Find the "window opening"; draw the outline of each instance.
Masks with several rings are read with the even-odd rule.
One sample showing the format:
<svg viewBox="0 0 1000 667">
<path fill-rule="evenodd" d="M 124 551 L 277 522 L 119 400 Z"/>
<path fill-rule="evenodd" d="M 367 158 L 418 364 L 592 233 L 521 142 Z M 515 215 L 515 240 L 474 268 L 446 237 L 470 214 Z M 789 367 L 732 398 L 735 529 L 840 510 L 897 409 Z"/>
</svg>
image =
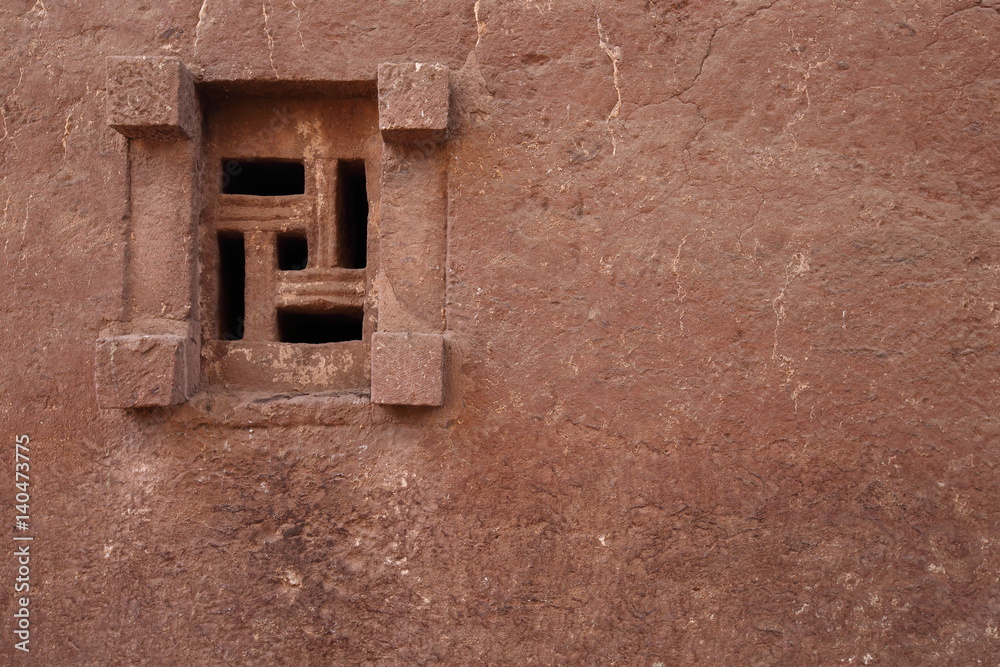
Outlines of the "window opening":
<svg viewBox="0 0 1000 667">
<path fill-rule="evenodd" d="M 305 193 L 305 171 L 303 162 L 296 161 L 264 159 L 239 160 L 226 158 L 223 162 L 222 179 L 222 194 L 265 196 L 276 196 L 299 195 Z"/>
<path fill-rule="evenodd" d="M 363 390 L 370 385 L 371 338 L 377 327 L 369 268 L 377 262 L 377 242 L 367 243 L 374 230 L 380 181 L 375 180 L 382 148 L 379 142 L 378 105 L 375 96 L 284 95 L 282 87 L 260 86 L 246 92 L 221 95 L 205 90 L 202 197 L 202 256 L 201 369 L 207 386 L 236 390 L 311 393 Z M 307 125 L 317 132 L 300 133 L 297 129 Z"/>
<path fill-rule="evenodd" d="M 306 269 L 308 264 L 308 242 L 305 233 L 300 232 L 278 234 L 277 241 L 278 269 L 284 271 L 297 271 Z"/>
<path fill-rule="evenodd" d="M 279 342 L 292 343 L 319 344 L 362 339 L 363 323 L 363 309 L 348 309 L 337 311 L 305 311 L 290 309 L 279 309 L 277 315 Z"/>
<path fill-rule="evenodd" d="M 244 334 L 246 261 L 245 242 L 244 235 L 239 232 L 223 232 L 218 235 L 219 267 L 219 297 L 220 337 L 225 340 L 241 340 Z"/>
<path fill-rule="evenodd" d="M 365 268 L 367 264 L 368 200 L 364 160 L 339 160 L 337 167 L 338 186 L 337 191 L 337 231 L 338 265 L 344 268 L 355 269 Z"/>
</svg>

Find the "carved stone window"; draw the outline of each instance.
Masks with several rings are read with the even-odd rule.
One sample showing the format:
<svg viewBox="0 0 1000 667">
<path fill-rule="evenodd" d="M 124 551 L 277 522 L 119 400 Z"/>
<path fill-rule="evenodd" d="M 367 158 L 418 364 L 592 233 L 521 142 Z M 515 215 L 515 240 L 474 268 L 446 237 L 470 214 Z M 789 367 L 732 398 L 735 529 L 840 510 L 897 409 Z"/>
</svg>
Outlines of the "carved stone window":
<svg viewBox="0 0 1000 667">
<path fill-rule="evenodd" d="M 117 57 L 108 59 L 108 124 L 125 136 L 129 212 L 123 237 L 127 239 L 120 316 L 107 324 L 96 344 L 96 396 L 101 407 L 123 409 L 178 405 L 199 391 L 272 396 L 350 393 L 384 405 L 442 405 L 444 393 L 446 154 L 437 147 L 448 138 L 449 71 L 440 65 L 380 64 L 369 81 L 257 82 L 197 81 L 176 57 Z"/>
<path fill-rule="evenodd" d="M 201 290 L 203 381 L 233 389 L 291 392 L 368 391 L 370 380 L 369 348 L 376 323 L 368 266 L 378 266 L 377 237 L 369 219 L 378 200 L 382 142 L 379 134 L 377 105 L 373 97 L 340 98 L 219 94 L 206 96 L 201 229 L 202 280 Z"/>
</svg>

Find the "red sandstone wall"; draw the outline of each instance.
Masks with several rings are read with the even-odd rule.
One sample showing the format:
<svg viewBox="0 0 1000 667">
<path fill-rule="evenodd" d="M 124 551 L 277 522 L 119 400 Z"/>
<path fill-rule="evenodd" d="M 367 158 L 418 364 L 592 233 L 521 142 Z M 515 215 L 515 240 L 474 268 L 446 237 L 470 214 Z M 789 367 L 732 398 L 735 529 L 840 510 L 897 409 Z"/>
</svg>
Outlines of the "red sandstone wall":
<svg viewBox="0 0 1000 667">
<path fill-rule="evenodd" d="M 124 2 L 7 0 L 0 10 L 0 205 L 3 211 L 2 511 L 6 554 L 13 543 L 15 434 L 31 435 L 33 549 L 31 654 L 14 651 L 14 558 L 2 558 L 3 655 L 21 665 L 250 664 L 987 665 L 1000 653 L 997 382 L 1000 290 L 1000 5 L 993 0 L 734 2 L 447 1 L 404 3 L 305 0 Z M 447 309 L 449 395 L 443 409 L 315 411 L 264 405 L 212 409 L 203 396 L 180 408 L 139 411 L 98 410 L 94 382 L 94 340 L 121 307 L 125 246 L 125 140 L 104 122 L 106 55 L 178 55 L 200 80 L 295 78 L 372 80 L 379 61 L 438 61 L 453 68 L 454 137 L 449 144 Z"/>
</svg>

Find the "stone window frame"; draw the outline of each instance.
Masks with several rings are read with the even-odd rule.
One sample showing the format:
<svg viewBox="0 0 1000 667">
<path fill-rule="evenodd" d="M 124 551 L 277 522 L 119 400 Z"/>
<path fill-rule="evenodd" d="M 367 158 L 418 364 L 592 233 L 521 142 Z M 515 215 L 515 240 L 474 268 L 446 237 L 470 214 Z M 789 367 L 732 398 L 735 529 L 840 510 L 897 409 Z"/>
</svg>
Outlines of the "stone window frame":
<svg viewBox="0 0 1000 667">
<path fill-rule="evenodd" d="M 98 406 L 108 409 L 154 408 L 184 404 L 203 387 L 199 259 L 201 220 L 202 116 L 197 81 L 179 58 L 160 56 L 123 56 L 107 58 L 107 123 L 125 137 L 128 225 L 120 315 L 103 329 L 96 343 L 95 373 Z M 446 157 L 441 146 L 448 138 L 450 72 L 443 64 L 385 63 L 378 66 L 375 81 L 360 82 L 377 94 L 379 131 L 382 139 L 377 224 L 378 261 L 370 270 L 370 295 L 377 317 L 370 348 L 370 402 L 390 406 L 437 406 L 444 405 L 446 202 Z M 358 86 L 358 82 L 310 82 L 319 87 Z"/>
</svg>

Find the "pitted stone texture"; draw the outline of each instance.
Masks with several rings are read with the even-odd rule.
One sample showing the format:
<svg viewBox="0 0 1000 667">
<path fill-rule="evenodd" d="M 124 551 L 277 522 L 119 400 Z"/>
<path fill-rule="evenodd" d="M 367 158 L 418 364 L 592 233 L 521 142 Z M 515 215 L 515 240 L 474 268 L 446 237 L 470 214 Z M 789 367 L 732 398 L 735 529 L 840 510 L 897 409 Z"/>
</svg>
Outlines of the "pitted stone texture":
<svg viewBox="0 0 1000 667">
<path fill-rule="evenodd" d="M 372 374 L 371 393 L 373 403 L 392 405 L 437 406 L 443 405 L 443 372 L 444 350 L 443 336 L 439 334 L 411 333 L 382 333 L 373 334 L 371 365 Z"/>
<path fill-rule="evenodd" d="M 172 57 L 108 57 L 107 62 L 107 124 L 129 138 L 165 140 L 180 140 L 194 136 L 197 120 L 196 103 L 191 75 L 179 59 Z"/>
<path fill-rule="evenodd" d="M 385 63 L 378 66 L 379 125 L 384 140 L 395 142 L 441 141 L 446 140 L 449 108 L 449 71 L 447 67 L 437 64 L 412 63 L 396 64 Z"/>
<path fill-rule="evenodd" d="M 825 665 L 996 665 L 1000 522 L 1000 363 L 996 304 L 1000 304 L 1000 57 L 1000 13 L 970 0 L 877 2 L 533 2 L 433 0 L 421 3 L 267 2 L 267 37 L 261 5 L 234 12 L 235 2 L 57 3 L 5 2 L 2 119 L 5 228 L 3 420 L 7 434 L 29 433 L 41 486 L 30 535 L 44 550 L 36 664 L 97 664 L 112 645 L 121 664 L 203 664 L 216 655 L 244 664 L 418 664 Z M 439 62 L 451 66 L 451 144 L 429 159 L 401 144 L 393 199 L 403 205 L 404 168 L 446 158 L 446 223 L 447 401 L 439 408 L 386 408 L 359 394 L 213 389 L 167 410 L 94 410 L 94 344 L 102 321 L 129 316 L 182 318 L 132 304 L 121 275 L 144 275 L 125 251 L 129 205 L 125 138 L 106 126 L 92 71 L 109 54 L 179 54 L 200 80 L 264 94 L 271 80 L 371 82 L 379 62 Z M 424 295 L 401 296 L 412 274 L 387 269 L 368 306 L 385 332 L 382 297 L 396 289 L 398 331 L 441 332 L 404 323 Z M 373 275 L 382 269 L 386 196 L 370 182 Z M 416 218 L 418 203 L 396 212 L 395 231 Z M 119 333 L 184 333 L 135 326 Z"/>
<path fill-rule="evenodd" d="M 118 408 L 122 409 L 173 405 L 184 402 L 190 393 L 191 377 L 189 370 L 193 340 L 175 335 L 124 335 L 99 338 L 97 342 L 96 377 L 98 404 L 104 408 Z"/>
</svg>

